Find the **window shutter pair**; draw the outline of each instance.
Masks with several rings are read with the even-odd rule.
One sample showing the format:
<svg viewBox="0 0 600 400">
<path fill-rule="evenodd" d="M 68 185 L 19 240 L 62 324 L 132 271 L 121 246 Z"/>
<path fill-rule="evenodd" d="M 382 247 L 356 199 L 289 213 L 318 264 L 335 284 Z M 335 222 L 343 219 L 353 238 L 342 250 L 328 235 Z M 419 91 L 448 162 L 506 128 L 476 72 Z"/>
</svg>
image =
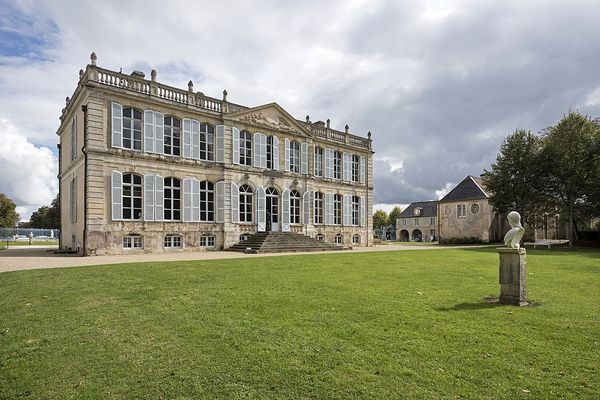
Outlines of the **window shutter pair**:
<svg viewBox="0 0 600 400">
<path fill-rule="evenodd" d="M 359 166 L 360 170 L 360 183 L 363 184 L 365 183 L 366 179 L 366 158 L 365 156 L 361 156 L 360 158 L 360 162 Z"/>
<path fill-rule="evenodd" d="M 259 187 L 256 189 L 257 199 L 257 229 L 260 233 L 266 231 L 266 195 L 265 191 L 263 187 Z"/>
<path fill-rule="evenodd" d="M 351 179 L 351 173 L 352 155 L 349 153 L 344 152 L 343 155 L 343 172 L 342 179 L 346 181 L 350 181 Z"/>
<path fill-rule="evenodd" d="M 344 195 L 343 198 L 343 221 L 344 225 L 348 226 L 352 225 L 352 212 L 351 195 Z"/>
<path fill-rule="evenodd" d="M 144 151 L 150 153 L 163 154 L 164 150 L 164 114 L 150 110 L 144 110 Z"/>
<path fill-rule="evenodd" d="M 187 222 L 200 222 L 200 184 L 199 180 L 192 178 L 185 178 L 183 181 L 183 214 L 182 221 Z"/>
<path fill-rule="evenodd" d="M 239 129 L 232 127 L 232 163 L 235 164 L 239 164 L 240 154 L 240 150 Z"/>
<path fill-rule="evenodd" d="M 334 220 L 333 213 L 334 215 L 333 204 L 333 197 L 334 197 L 333 193 L 325 193 L 325 205 L 324 216 L 325 221 L 324 221 L 326 225 L 333 225 Z"/>
<path fill-rule="evenodd" d="M 231 190 L 231 217 L 232 223 L 239 223 L 239 188 L 235 183 L 231 182 L 230 184 Z"/>
<path fill-rule="evenodd" d="M 307 173 L 308 175 L 308 143 L 302 143 L 301 146 L 301 173 L 306 175 Z"/>
<path fill-rule="evenodd" d="M 285 189 L 282 194 L 282 232 L 286 232 L 290 231 L 290 193 L 289 189 Z"/>
<path fill-rule="evenodd" d="M 144 204 L 143 221 L 163 221 L 164 199 L 164 177 L 157 175 L 148 174 L 144 175 L 143 200 Z M 113 173 L 117 171 L 113 171 Z"/>
<path fill-rule="evenodd" d="M 196 120 L 187 118 L 183 118 L 183 157 L 186 158 L 198 160 L 200 159 L 200 123 Z"/>
<path fill-rule="evenodd" d="M 365 200 L 365 196 L 361 196 L 360 199 L 360 215 L 359 219 L 360 223 L 360 226 L 363 227 L 366 225 L 366 218 L 365 207 L 366 205 Z"/>
<path fill-rule="evenodd" d="M 216 128 L 216 148 L 215 161 L 218 163 L 225 163 L 225 125 L 218 125 Z"/>
<path fill-rule="evenodd" d="M 287 138 L 285 138 L 285 143 L 284 141 L 285 147 L 284 151 L 285 157 L 285 163 L 284 167 L 286 172 L 289 172 L 290 170 L 290 140 Z"/>
<path fill-rule="evenodd" d="M 311 192 L 307 190 L 307 191 L 304 192 L 303 197 L 303 223 L 306 225 L 310 225 L 311 209 L 311 205 L 312 201 L 311 196 Z"/>
</svg>

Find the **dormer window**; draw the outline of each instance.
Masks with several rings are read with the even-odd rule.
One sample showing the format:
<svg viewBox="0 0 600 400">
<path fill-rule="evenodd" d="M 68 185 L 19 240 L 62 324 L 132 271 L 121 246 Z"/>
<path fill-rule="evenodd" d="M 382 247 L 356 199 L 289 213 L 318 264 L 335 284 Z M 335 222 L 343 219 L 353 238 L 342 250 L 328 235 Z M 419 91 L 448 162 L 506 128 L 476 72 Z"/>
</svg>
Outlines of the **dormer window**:
<svg viewBox="0 0 600 400">
<path fill-rule="evenodd" d="M 417 206 L 414 210 L 414 215 L 416 216 L 420 216 L 422 212 L 422 208 L 418 207 Z"/>
</svg>

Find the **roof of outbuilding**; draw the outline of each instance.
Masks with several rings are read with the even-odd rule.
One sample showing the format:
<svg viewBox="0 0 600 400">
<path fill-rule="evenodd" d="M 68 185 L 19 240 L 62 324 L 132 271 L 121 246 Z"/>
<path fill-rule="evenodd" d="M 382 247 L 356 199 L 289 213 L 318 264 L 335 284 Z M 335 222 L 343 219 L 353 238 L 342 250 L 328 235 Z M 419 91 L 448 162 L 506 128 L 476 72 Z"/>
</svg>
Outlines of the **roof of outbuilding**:
<svg viewBox="0 0 600 400">
<path fill-rule="evenodd" d="M 481 177 L 468 176 L 445 196 L 439 202 L 449 202 L 465 200 L 488 198 L 489 195 L 486 190 Z"/>
<path fill-rule="evenodd" d="M 416 202 L 412 203 L 400 214 L 400 218 L 404 218 L 417 217 L 415 214 L 414 213 L 415 208 L 421 208 L 422 210 L 421 214 L 418 217 L 433 217 L 437 217 L 437 213 L 438 201 L 428 201 L 424 202 Z"/>
</svg>

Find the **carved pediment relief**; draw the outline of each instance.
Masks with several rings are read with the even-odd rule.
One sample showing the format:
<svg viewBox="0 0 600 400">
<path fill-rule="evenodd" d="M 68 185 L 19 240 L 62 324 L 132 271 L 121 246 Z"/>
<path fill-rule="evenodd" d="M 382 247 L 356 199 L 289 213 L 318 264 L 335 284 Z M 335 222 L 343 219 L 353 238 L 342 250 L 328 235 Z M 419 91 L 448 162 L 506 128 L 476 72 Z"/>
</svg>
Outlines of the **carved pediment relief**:
<svg viewBox="0 0 600 400">
<path fill-rule="evenodd" d="M 240 118 L 241 121 L 245 121 L 255 125 L 265 126 L 271 129 L 282 131 L 287 131 L 291 132 L 295 131 L 295 130 L 284 116 L 272 116 L 266 115 L 261 112 L 251 113 Z"/>
<path fill-rule="evenodd" d="M 297 121 L 282 108 L 275 103 L 268 104 L 245 110 L 230 115 L 231 119 L 261 128 L 266 128 L 271 130 L 289 133 L 295 133 L 299 135 L 312 136 L 311 132 L 307 130 L 305 126 Z"/>
</svg>

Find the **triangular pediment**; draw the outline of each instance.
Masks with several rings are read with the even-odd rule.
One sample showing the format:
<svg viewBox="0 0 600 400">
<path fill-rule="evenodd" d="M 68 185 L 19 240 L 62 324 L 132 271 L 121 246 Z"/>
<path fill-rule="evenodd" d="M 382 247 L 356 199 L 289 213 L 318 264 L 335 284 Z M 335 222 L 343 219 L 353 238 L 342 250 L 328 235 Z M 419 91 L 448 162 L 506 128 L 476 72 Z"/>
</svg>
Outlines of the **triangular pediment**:
<svg viewBox="0 0 600 400">
<path fill-rule="evenodd" d="M 280 106 L 276 102 L 267 104 L 247 109 L 228 115 L 227 118 L 236 121 L 259 128 L 266 128 L 275 131 L 294 133 L 304 136 L 312 136 L 311 132 Z"/>
</svg>

